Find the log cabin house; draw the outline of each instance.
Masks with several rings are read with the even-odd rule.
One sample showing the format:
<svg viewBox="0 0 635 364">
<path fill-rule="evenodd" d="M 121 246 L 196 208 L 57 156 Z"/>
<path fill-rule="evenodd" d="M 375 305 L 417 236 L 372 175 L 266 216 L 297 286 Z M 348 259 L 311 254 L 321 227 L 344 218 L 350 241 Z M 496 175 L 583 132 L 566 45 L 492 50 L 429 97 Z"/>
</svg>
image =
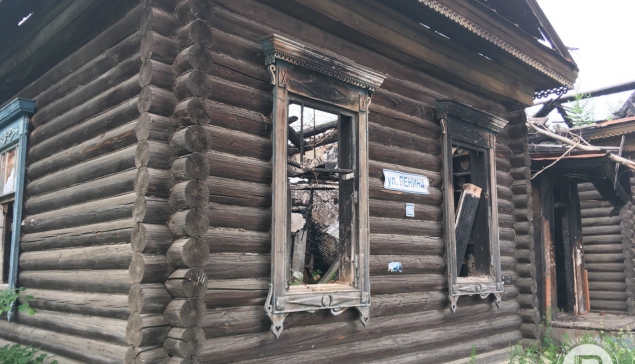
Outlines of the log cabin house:
<svg viewBox="0 0 635 364">
<path fill-rule="evenodd" d="M 0 5 L 0 152 L 3 193 L 3 282 L 8 288 L 24 287 L 37 313 L 32 316 L 11 312 L 0 324 L 0 343 L 31 344 L 55 355 L 59 363 L 99 363 L 362 362 L 441 363 L 468 357 L 473 346 L 487 364 L 505 358 L 507 347 L 522 340 L 528 343 L 538 338 L 541 306 L 537 293 L 529 151 L 524 108 L 538 98 L 573 87 L 578 69 L 535 0 L 415 0 L 393 1 L 367 0 L 109 0 L 1 0 Z"/>
</svg>

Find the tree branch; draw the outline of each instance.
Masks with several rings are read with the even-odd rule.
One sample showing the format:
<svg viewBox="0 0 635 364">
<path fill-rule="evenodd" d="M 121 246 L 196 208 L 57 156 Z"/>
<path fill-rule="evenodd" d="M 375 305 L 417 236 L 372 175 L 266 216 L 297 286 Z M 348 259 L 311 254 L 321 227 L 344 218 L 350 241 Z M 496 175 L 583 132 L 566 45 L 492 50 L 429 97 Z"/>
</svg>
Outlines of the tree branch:
<svg viewBox="0 0 635 364">
<path fill-rule="evenodd" d="M 602 149 L 591 146 L 583 145 L 568 138 L 561 136 L 539 127 L 539 126 L 532 122 L 528 120 L 527 125 L 538 133 L 548 137 L 551 139 L 561 142 L 570 146 L 574 146 L 574 148 L 585 151 L 593 151 L 603 153 L 607 153 L 607 157 L 612 161 L 626 166 L 632 169 L 635 169 L 635 162 L 625 158 L 609 153 Z"/>
</svg>

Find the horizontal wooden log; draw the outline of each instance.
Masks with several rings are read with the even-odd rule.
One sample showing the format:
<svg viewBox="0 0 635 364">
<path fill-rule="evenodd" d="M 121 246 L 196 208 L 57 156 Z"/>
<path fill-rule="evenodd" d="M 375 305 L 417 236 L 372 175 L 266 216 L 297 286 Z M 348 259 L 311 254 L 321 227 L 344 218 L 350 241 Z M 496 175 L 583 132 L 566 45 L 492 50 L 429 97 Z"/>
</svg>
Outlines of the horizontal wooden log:
<svg viewBox="0 0 635 364">
<path fill-rule="evenodd" d="M 214 47 L 214 51 L 212 55 L 213 60 L 213 64 L 208 73 L 212 76 L 220 78 L 239 84 L 263 91 L 270 92 L 273 88 L 270 81 L 270 77 L 266 69 L 261 66 L 233 57 L 223 53 L 219 53 L 218 47 Z"/>
<path fill-rule="evenodd" d="M 207 232 L 209 225 L 208 213 L 202 208 L 194 208 L 189 210 L 178 212 L 172 215 L 168 223 L 168 227 L 174 236 L 182 236 L 180 237 L 189 236 L 194 237 L 203 235 Z"/>
<path fill-rule="evenodd" d="M 167 37 L 153 31 L 148 31 L 143 37 L 141 44 L 141 50 L 140 52 L 142 61 L 149 59 L 157 60 L 167 64 L 172 64 L 179 52 L 180 48 L 176 41 L 170 37 Z"/>
<path fill-rule="evenodd" d="M 88 161 L 61 171 L 48 175 L 40 179 L 31 182 L 26 185 L 26 194 L 29 196 L 34 196 L 54 191 L 76 184 L 88 181 L 129 169 L 134 167 L 134 163 L 135 147 L 130 147 L 93 160 Z"/>
<path fill-rule="evenodd" d="M 19 263 L 22 270 L 45 270 L 68 269 L 127 269 L 132 257 L 130 244 L 117 244 L 115 245 L 108 245 L 80 248 L 25 252 L 20 255 Z"/>
<path fill-rule="evenodd" d="M 148 113 L 142 113 L 139 117 L 135 127 L 136 136 L 139 141 L 151 140 L 160 142 L 167 143 L 177 129 L 177 125 L 171 118 L 164 116 Z"/>
<path fill-rule="evenodd" d="M 584 249 L 585 254 L 592 254 L 590 255 L 599 254 L 610 254 L 614 253 L 617 254 L 621 253 L 623 249 L 622 244 L 619 243 L 615 244 L 590 245 L 585 246 Z"/>
<path fill-rule="evenodd" d="M 581 210 L 581 217 L 583 218 L 596 217 L 609 217 L 610 213 L 613 209 L 613 207 L 607 207 L 605 208 L 599 208 L 587 209 Z"/>
<path fill-rule="evenodd" d="M 133 220 L 137 223 L 157 224 L 155 225 L 165 224 L 169 219 L 173 212 L 169 202 L 165 199 L 154 197 L 138 196 L 134 203 L 133 212 Z"/>
<path fill-rule="evenodd" d="M 262 137 L 246 133 L 211 125 L 204 127 L 211 137 L 213 141 L 212 149 L 216 151 L 230 154 L 238 156 L 254 158 L 265 161 L 271 160 L 272 146 L 271 141 L 267 138 Z"/>
<path fill-rule="evenodd" d="M 623 312 L 627 310 L 628 306 L 626 302 L 617 301 L 595 300 L 590 301 L 592 311 L 593 310 L 619 311 Z"/>
<path fill-rule="evenodd" d="M 94 200 L 106 198 L 129 193 L 133 191 L 135 178 L 137 173 L 132 169 L 107 176 L 59 190 L 53 192 L 35 196 L 28 198 L 24 206 L 24 213 L 30 215 L 41 213 L 83 203 Z"/>
<path fill-rule="evenodd" d="M 441 163 L 438 156 L 404 149 L 387 146 L 377 143 L 369 142 L 369 158 L 375 161 L 398 164 L 407 167 L 428 170 L 435 172 L 441 171 Z"/>
<path fill-rule="evenodd" d="M 55 229 L 100 223 L 108 221 L 124 219 L 129 218 L 132 214 L 134 202 L 136 195 L 133 193 L 100 200 L 94 201 L 39 214 L 30 215 L 24 217 L 25 222 L 24 233 L 32 233 Z"/>
<path fill-rule="evenodd" d="M 252 111 L 242 108 L 209 100 L 205 100 L 208 106 L 211 114 L 211 124 L 222 128 L 239 131 L 268 139 L 272 129 L 270 118 L 261 113 Z"/>
<path fill-rule="evenodd" d="M 614 301 L 618 301 L 622 302 L 627 301 L 629 295 L 625 292 L 621 292 L 599 291 L 590 291 L 589 294 L 591 300 L 601 300 Z"/>
<path fill-rule="evenodd" d="M 136 143 L 134 128 L 136 123 L 129 123 L 119 127 L 115 128 L 97 137 L 53 155 L 37 162 L 30 164 L 27 170 L 27 175 L 31 181 L 48 174 L 67 168 L 85 161 L 91 159 L 105 155 L 130 146 Z"/>
<path fill-rule="evenodd" d="M 35 128 L 33 135 L 39 135 L 35 140 L 39 142 L 45 138 L 79 123 L 103 110 L 107 110 L 135 96 L 140 89 L 137 73 L 139 69 L 139 55 L 133 55 L 99 77 L 67 94 L 43 108 L 38 110 L 31 120 Z M 97 107 L 96 109 L 86 110 L 91 107 Z"/>
<path fill-rule="evenodd" d="M 386 201 L 397 201 L 407 203 L 423 204 L 428 205 L 440 206 L 442 201 L 442 193 L 440 189 L 433 187 L 429 187 L 429 194 L 413 194 L 392 190 L 384 189 L 384 183 L 381 179 L 373 178 L 369 178 L 369 197 L 372 199 Z"/>
<path fill-rule="evenodd" d="M 392 294 L 410 292 L 420 292 L 442 290 L 448 286 L 444 275 L 440 274 L 432 274 L 410 275 L 402 274 L 404 275 L 378 276 L 374 276 L 372 280 L 372 287 L 374 294 Z"/>
<path fill-rule="evenodd" d="M 171 274 L 174 269 L 163 255 L 148 255 L 136 252 L 132 257 L 128 272 L 129 272 L 130 281 L 134 283 L 159 283 L 164 282 L 167 277 Z"/>
<path fill-rule="evenodd" d="M 613 226 L 596 226 L 588 227 L 582 226 L 583 236 L 600 235 L 609 235 L 620 234 L 622 228 L 618 225 Z"/>
<path fill-rule="evenodd" d="M 585 263 L 620 263 L 624 261 L 624 254 L 584 254 Z"/>
<path fill-rule="evenodd" d="M 208 261 L 209 255 L 209 246 L 205 240 L 201 238 L 184 238 L 176 241 L 171 245 L 166 254 L 166 256 L 171 265 L 178 268 L 201 267 Z"/>
<path fill-rule="evenodd" d="M 619 225 L 622 220 L 620 216 L 609 217 L 607 212 L 606 216 L 601 217 L 585 218 L 582 219 L 582 226 L 585 227 L 595 226 L 610 225 Z"/>
<path fill-rule="evenodd" d="M 211 111 L 210 101 L 199 98 L 192 98 L 180 102 L 176 107 L 172 116 L 173 120 L 179 125 L 183 126 L 192 125 L 207 125 L 211 121 L 214 114 L 212 110 Z"/>
<path fill-rule="evenodd" d="M 175 12 L 178 19 L 184 24 L 186 24 L 196 19 L 208 21 L 212 20 L 214 14 L 212 5 L 208 2 L 203 0 L 187 0 L 179 3 L 176 8 Z"/>
<path fill-rule="evenodd" d="M 179 298 L 202 297 L 204 296 L 207 290 L 208 278 L 204 270 L 195 266 L 194 268 L 180 269 L 173 272 L 164 283 L 166 288 L 173 297 Z"/>
<path fill-rule="evenodd" d="M 86 142 L 88 147 L 93 142 L 100 143 L 102 135 L 124 125 L 131 123 L 139 117 L 139 112 L 137 108 L 138 99 L 135 94 L 135 97 L 115 107 L 93 117 L 75 126 L 50 136 L 37 144 L 30 144 L 29 159 L 34 166 L 36 162 L 54 155 L 57 153 L 61 153 L 76 143 Z M 71 149 L 76 152 L 85 160 L 98 156 L 88 153 L 85 148 L 80 150 L 76 149 Z M 85 157 L 82 152 L 87 153 Z"/>
<path fill-rule="evenodd" d="M 154 86 L 164 89 L 171 89 L 176 79 L 176 75 L 172 66 L 156 60 L 146 59 L 142 64 L 139 77 L 139 82 L 141 87 Z"/>
<path fill-rule="evenodd" d="M 426 237 L 422 236 L 406 235 L 376 234 L 370 234 L 370 247 L 372 254 L 389 255 L 399 254 L 400 255 L 419 255 L 432 254 L 440 256 L 444 254 L 445 250 L 445 245 L 442 239 Z"/>
<path fill-rule="evenodd" d="M 389 271 L 388 267 L 390 262 L 400 262 L 402 265 L 402 270 L 403 274 L 417 274 L 444 273 L 446 266 L 444 258 L 439 256 L 424 255 L 420 256 L 406 255 L 371 255 L 369 258 L 369 269 L 371 276 L 387 275 L 394 276 L 395 273 Z"/>
<path fill-rule="evenodd" d="M 177 35 L 176 38 L 181 48 L 187 47 L 192 45 L 199 44 L 209 48 L 213 45 L 214 39 L 211 28 L 203 19 L 195 19 L 177 31 Z"/>
<path fill-rule="evenodd" d="M 137 168 L 146 167 L 161 169 L 168 169 L 175 158 L 176 157 L 171 147 L 167 144 L 150 141 L 141 141 L 137 144 L 135 156 L 135 165 Z"/>
<path fill-rule="evenodd" d="M 191 70 L 198 70 L 205 73 L 209 72 L 213 65 L 213 60 L 211 51 L 203 45 L 193 45 L 186 48 L 181 51 L 176 58 L 173 65 L 178 74 L 183 74 Z M 184 4 L 187 2 L 181 2 Z"/>
<path fill-rule="evenodd" d="M 175 108 L 178 101 L 172 92 L 153 86 L 145 86 L 142 90 L 139 96 L 138 107 L 138 112 L 143 113 L 147 112 L 150 113 L 165 116 L 171 115 Z"/>
<path fill-rule="evenodd" d="M 157 346 L 162 344 L 166 337 L 171 327 L 168 324 L 162 314 L 141 314 L 133 312 L 128 320 L 125 334 L 128 344 L 138 347 L 151 346 Z"/>
<path fill-rule="evenodd" d="M 204 268 L 206 273 L 210 280 L 229 279 L 262 278 L 269 278 L 271 267 L 271 257 L 268 255 L 241 254 L 225 253 L 223 254 L 210 254 L 209 258 Z"/>
<path fill-rule="evenodd" d="M 622 270 L 622 272 L 590 272 L 588 275 L 589 282 L 624 282 L 626 278 L 625 274 Z"/>
<path fill-rule="evenodd" d="M 135 97 L 139 94 L 140 88 L 138 84 L 138 78 L 134 77 L 94 99 L 91 100 L 77 108 L 73 109 L 65 113 L 34 130 L 30 135 L 33 145 L 40 143 L 47 139 L 52 138 L 73 126 L 74 126 L 85 120 L 92 118 L 99 119 L 96 117 L 99 113 L 96 111 L 107 110 L 121 104 L 130 99 Z M 123 120 L 123 124 L 131 120 Z M 53 149 L 57 151 L 61 149 Z"/>
<path fill-rule="evenodd" d="M 266 184 L 271 184 L 272 171 L 270 163 L 248 158 L 234 156 L 228 154 L 211 151 L 206 155 L 210 168 L 210 175 L 220 177 L 226 178 Z"/>
<path fill-rule="evenodd" d="M 125 364 L 142 364 L 159 363 L 164 364 L 169 362 L 170 357 L 163 347 L 148 346 L 144 347 L 138 347 L 130 346 L 125 354 L 124 361 Z M 150 0 L 143 0 L 148 1 Z"/>
<path fill-rule="evenodd" d="M 248 229 L 258 231 L 268 231 L 271 224 L 271 210 L 256 207 L 236 206 L 213 203 L 209 203 L 205 210 L 208 216 L 210 226 L 215 227 L 240 228 Z"/>
<path fill-rule="evenodd" d="M 267 207 L 271 206 L 272 194 L 270 186 L 264 184 L 248 182 L 211 176 L 207 178 L 205 182 L 209 191 L 209 201 L 212 202 L 231 205 L 248 206 Z"/>
<path fill-rule="evenodd" d="M 204 347 L 205 338 L 205 334 L 202 328 L 198 326 L 193 326 L 188 328 L 173 328 L 169 333 L 164 345 L 167 351 L 173 355 L 178 355 L 183 357 L 198 356 L 200 355 Z"/>
<path fill-rule="evenodd" d="M 415 221 L 411 220 L 387 218 L 371 217 L 369 225 L 371 234 L 386 234 L 409 235 L 413 235 L 433 237 L 440 237 L 442 230 L 441 223 L 425 221 Z"/>
<path fill-rule="evenodd" d="M 114 363 L 122 360 L 127 350 L 127 346 L 120 345 L 76 336 L 69 335 L 18 324 L 1 321 L 0 326 L 1 337 L 7 340 L 27 344 L 86 363 Z"/>
<path fill-rule="evenodd" d="M 410 132 L 377 124 L 371 122 L 369 125 L 368 135 L 369 141 L 389 146 L 397 147 L 433 155 L 439 155 L 441 151 L 441 147 L 439 139 L 434 135 L 430 137 L 420 132 L 415 134 Z"/>
<path fill-rule="evenodd" d="M 140 252 L 148 254 L 164 254 L 169 248 L 172 245 L 173 239 L 169 229 L 163 225 L 154 225 L 152 224 L 136 223 L 130 237 L 132 250 L 136 252 Z"/>
<path fill-rule="evenodd" d="M 23 271 L 20 275 L 20 281 L 22 285 L 28 289 L 32 288 L 49 289 L 53 287 L 60 290 L 83 291 L 102 293 L 128 293 L 131 283 L 127 270 L 50 270 L 48 271 Z"/>
<path fill-rule="evenodd" d="M 173 181 L 169 172 L 170 171 L 145 167 L 137 169 L 134 181 L 134 190 L 137 195 L 142 196 L 148 196 L 165 198 L 169 197 L 173 185 Z"/>
<path fill-rule="evenodd" d="M 130 313 L 127 302 L 128 296 L 125 294 L 111 294 L 84 292 L 76 292 L 45 289 L 29 288 L 21 293 L 22 296 L 30 296 L 34 298 L 27 303 L 36 310 L 44 310 L 75 314 L 86 316 L 104 317 L 125 320 L 127 319 Z M 25 302 L 22 297 L 19 302 Z"/>
<path fill-rule="evenodd" d="M 182 155 L 194 152 L 206 154 L 209 151 L 212 145 L 212 138 L 205 128 L 195 125 L 180 130 L 174 134 L 170 141 L 170 145 L 175 151 L 177 155 Z"/>
<path fill-rule="evenodd" d="M 86 316 L 74 314 L 62 313 L 45 310 L 38 310 L 37 315 L 19 314 L 18 322 L 23 325 L 38 327 L 43 329 L 71 335 L 79 336 L 87 339 L 102 340 L 119 345 L 126 345 L 125 330 L 126 320 L 91 316 Z"/>
<path fill-rule="evenodd" d="M 174 327 L 186 328 L 198 324 L 203 318 L 206 312 L 206 307 L 204 302 L 200 298 L 196 298 L 183 299 L 175 299 L 169 304 L 164 312 L 164 316 L 168 323 Z"/>
<path fill-rule="evenodd" d="M 33 251 L 98 245 L 128 242 L 134 226 L 134 222 L 130 219 L 76 227 L 23 235 L 20 245 L 23 251 Z"/>
<path fill-rule="evenodd" d="M 624 263 L 585 263 L 585 269 L 590 272 L 623 272 L 625 268 Z"/>
<path fill-rule="evenodd" d="M 265 254 L 270 252 L 271 246 L 271 235 L 267 232 L 261 232 L 242 229 L 210 228 L 203 237 L 204 241 L 208 244 L 211 253 L 252 253 Z"/>
<path fill-rule="evenodd" d="M 621 234 L 617 235 L 613 234 L 614 235 L 584 235 L 583 240 L 585 245 L 590 247 L 594 245 L 621 245 L 622 241 L 625 238 Z"/>
<path fill-rule="evenodd" d="M 141 314 L 158 313 L 156 314 L 162 313 L 172 299 L 171 296 L 162 283 L 158 283 L 142 284 L 136 283 L 131 286 L 128 296 L 128 304 L 131 312 L 136 312 Z"/>
<path fill-rule="evenodd" d="M 140 34 L 145 34 L 150 31 L 155 31 L 160 34 L 169 37 L 173 36 L 179 28 L 180 24 L 178 20 L 174 14 L 158 7 L 149 6 L 144 9 L 142 16 Z"/>
<path fill-rule="evenodd" d="M 58 63 L 44 75 L 21 91 L 21 97 L 33 99 L 37 97 L 38 106 L 44 107 L 72 92 L 78 88 L 89 83 L 115 67 L 123 60 L 127 59 L 139 51 L 141 40 L 138 30 L 139 20 L 137 16 L 131 23 L 135 23 L 126 36 L 114 27 L 101 34 L 120 32 L 115 40 L 116 44 L 101 42 L 96 38 L 84 47 L 85 49 L 98 47 L 102 49 L 93 54 L 83 51 L 76 52 L 63 61 Z"/>
<path fill-rule="evenodd" d="M 185 181 L 194 179 L 203 180 L 209 175 L 211 167 L 209 163 L 209 158 L 202 154 L 198 153 L 191 153 L 191 154 L 177 158 L 172 164 L 170 168 L 170 173 L 176 181 Z"/>
<path fill-rule="evenodd" d="M 169 202 L 172 208 L 177 211 L 197 207 L 203 207 L 209 202 L 209 189 L 204 181 L 196 180 L 189 180 L 191 181 L 182 182 L 175 185 L 172 190 L 169 198 Z"/>
<path fill-rule="evenodd" d="M 431 221 L 440 222 L 442 218 L 442 211 L 440 207 L 421 204 L 415 204 L 414 211 L 414 217 L 406 217 L 405 210 L 405 205 L 404 203 L 380 200 L 369 199 L 369 212 L 371 217 L 382 217 L 398 219 L 403 219 L 415 221 Z"/>
<path fill-rule="evenodd" d="M 210 76 L 205 73 L 195 69 L 179 76 L 174 83 L 174 95 L 180 100 L 196 97 L 207 98 L 213 93 L 213 82 Z"/>
<path fill-rule="evenodd" d="M 214 92 L 210 95 L 210 99 L 214 101 L 239 107 L 266 115 L 270 113 L 273 104 L 270 91 L 264 91 L 214 76 L 210 76 Z"/>
<path fill-rule="evenodd" d="M 591 281 L 589 284 L 589 291 L 603 291 L 622 292 L 626 292 L 626 283 L 622 282 L 595 282 Z"/>
<path fill-rule="evenodd" d="M 211 308 L 224 307 L 231 307 L 260 305 L 264 304 L 266 298 L 269 290 L 269 279 L 239 279 L 217 280 L 211 279 L 208 284 L 208 290 L 206 294 L 203 298 L 206 305 Z"/>
</svg>

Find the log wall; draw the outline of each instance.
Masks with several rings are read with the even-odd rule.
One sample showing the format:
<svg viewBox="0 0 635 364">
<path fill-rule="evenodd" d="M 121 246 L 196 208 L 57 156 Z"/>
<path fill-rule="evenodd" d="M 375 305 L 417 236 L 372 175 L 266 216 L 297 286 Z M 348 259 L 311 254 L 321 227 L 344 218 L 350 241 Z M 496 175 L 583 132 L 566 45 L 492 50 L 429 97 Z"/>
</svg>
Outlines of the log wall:
<svg viewBox="0 0 635 364">
<path fill-rule="evenodd" d="M 534 330 L 533 322 L 521 327 L 519 294 L 531 301 L 532 293 L 527 216 L 514 216 L 515 204 L 527 209 L 526 190 L 513 192 L 514 182 L 527 182 L 526 172 L 513 176 L 512 155 L 521 160 L 525 150 L 513 152 L 513 147 L 524 144 L 524 135 L 510 136 L 511 127 L 501 133 L 497 146 L 497 159 L 501 249 L 503 274 L 510 279 L 500 310 L 488 299 L 462 297 L 456 315 L 449 310 L 442 232 L 442 197 L 440 129 L 434 108 L 435 99 L 452 98 L 507 117 L 504 108 L 474 94 L 470 94 L 370 50 L 353 44 L 262 2 L 213 1 L 213 18 L 207 21 L 212 33 L 209 44 L 213 62 L 200 83 L 209 85 L 211 91 L 204 102 L 211 109 L 211 119 L 205 128 L 211 137 L 211 149 L 206 155 L 209 166 L 207 215 L 210 227 L 202 238 L 209 246 L 209 259 L 204 267 L 209 279 L 207 292 L 203 298 L 208 310 L 202 325 L 207 339 L 200 360 L 205 363 L 252 362 L 321 362 L 325 359 L 348 362 L 392 360 L 435 363 L 469 356 L 472 345 L 476 345 L 478 353 L 505 347 L 520 340 Z M 372 305 L 369 327 L 363 328 L 354 309 L 335 317 L 327 312 L 291 314 L 285 320 L 286 329 L 278 340 L 269 330 L 270 322 L 263 309 L 270 277 L 271 167 L 270 115 L 272 104 L 271 88 L 259 39 L 274 32 L 313 45 L 325 48 L 388 75 L 380 90 L 374 94 L 369 116 L 370 162 L 370 262 Z M 428 176 L 431 182 L 430 195 L 410 195 L 383 189 L 382 168 L 401 170 Z M 389 273 L 387 268 L 390 261 L 401 261 L 403 274 Z M 405 218 L 405 202 L 415 202 L 415 218 Z M 533 319 L 530 305 L 526 312 Z M 457 348 L 457 340 L 466 344 Z"/>
<path fill-rule="evenodd" d="M 635 234 L 633 213 L 635 210 L 632 203 L 628 203 L 614 216 L 610 216 L 613 206 L 603 198 L 591 183 L 580 183 L 579 187 L 583 233 L 584 253 L 585 265 L 588 272 L 591 310 L 596 311 L 613 311 L 635 313 L 635 290 L 633 264 Z M 631 179 L 632 186 L 635 179 Z"/>
<path fill-rule="evenodd" d="M 59 356 L 59 362 L 105 363 L 121 363 L 128 348 L 126 328 L 130 314 L 128 293 L 132 283 L 128 270 L 133 258 L 131 239 L 134 226 L 135 195 L 134 188 L 136 176 L 135 157 L 138 141 L 135 130 L 140 115 L 137 106 L 142 87 L 139 82 L 140 54 L 142 35 L 140 31 L 141 8 L 133 5 L 131 11 L 91 41 L 59 63 L 19 93 L 19 97 L 34 99 L 37 103 L 37 112 L 32 118 L 32 131 L 29 139 L 26 174 L 27 178 L 18 284 L 26 289 L 24 293 L 35 298 L 29 303 L 38 311 L 34 316 L 18 313 L 16 324 L 0 321 L 0 337 L 4 340 L 32 345 Z"/>
</svg>

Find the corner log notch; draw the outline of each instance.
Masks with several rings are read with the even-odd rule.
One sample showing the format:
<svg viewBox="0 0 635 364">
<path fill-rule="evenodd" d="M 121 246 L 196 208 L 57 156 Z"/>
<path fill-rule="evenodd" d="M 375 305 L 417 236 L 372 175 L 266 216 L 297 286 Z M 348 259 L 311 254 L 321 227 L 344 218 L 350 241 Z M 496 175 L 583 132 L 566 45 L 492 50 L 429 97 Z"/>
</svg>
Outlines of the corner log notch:
<svg viewBox="0 0 635 364">
<path fill-rule="evenodd" d="M 205 209 L 210 195 L 206 182 L 210 168 L 205 154 L 210 150 L 212 143 L 210 135 L 204 127 L 212 119 L 205 99 L 213 93 L 207 72 L 212 67 L 211 47 L 213 40 L 208 22 L 213 17 L 210 0 L 146 0 L 142 28 L 148 32 L 142 53 L 144 57 L 140 80 L 144 87 L 140 101 L 142 116 L 142 135 L 152 141 L 143 143 L 144 158 L 135 190 L 153 197 L 145 200 L 161 208 L 161 219 L 139 221 L 134 235 L 133 246 L 162 258 L 152 258 L 156 268 L 147 281 L 152 284 L 134 286 L 130 296 L 134 307 L 149 312 L 131 318 L 129 329 L 140 331 L 148 317 L 160 316 L 151 321 L 156 325 L 147 331 L 156 333 L 151 340 L 142 334 L 129 334 L 132 347 L 125 361 L 137 363 L 162 362 L 177 363 L 197 363 L 202 352 L 205 336 L 201 326 L 207 310 L 202 298 L 207 291 L 208 277 L 203 268 L 209 258 L 209 247 L 202 237 L 207 231 L 209 222 Z"/>
</svg>

